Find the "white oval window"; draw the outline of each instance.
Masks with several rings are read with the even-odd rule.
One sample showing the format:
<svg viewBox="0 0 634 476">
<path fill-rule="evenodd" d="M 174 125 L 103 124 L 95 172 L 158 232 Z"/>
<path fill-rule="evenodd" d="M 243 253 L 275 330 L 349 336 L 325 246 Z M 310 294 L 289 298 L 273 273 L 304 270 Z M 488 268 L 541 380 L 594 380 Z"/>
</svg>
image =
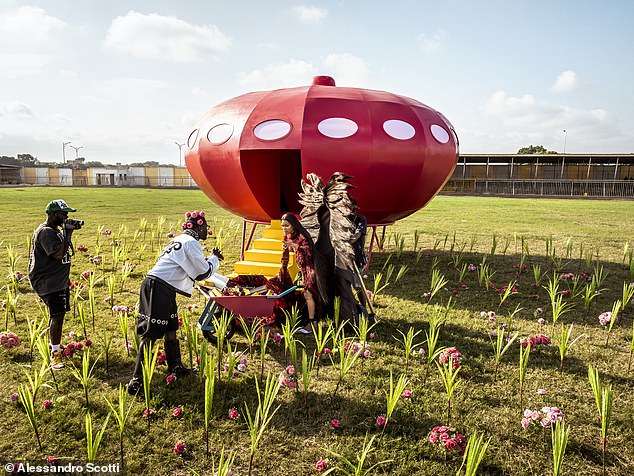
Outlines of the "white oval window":
<svg viewBox="0 0 634 476">
<path fill-rule="evenodd" d="M 335 117 L 322 120 L 318 125 L 319 132 L 328 137 L 335 138 L 345 138 L 354 135 L 358 129 L 358 125 L 352 120 L 344 118 Z"/>
<path fill-rule="evenodd" d="M 196 143 L 199 133 L 199 129 L 195 129 L 195 130 L 191 132 L 188 138 L 187 142 L 187 146 L 191 149 L 195 147 Z"/>
<path fill-rule="evenodd" d="M 383 128 L 386 133 L 390 136 L 396 139 L 403 140 L 407 140 L 412 138 L 415 134 L 415 130 L 413 126 L 406 122 L 401 120 L 393 119 L 392 120 L 388 120 L 383 123 Z"/>
<path fill-rule="evenodd" d="M 291 132 L 291 126 L 288 122 L 281 120 L 275 119 L 271 120 L 265 121 L 254 127 L 254 135 L 261 140 L 275 140 L 283 138 Z"/>
<path fill-rule="evenodd" d="M 430 126 L 430 129 L 432 134 L 435 139 L 439 142 L 444 144 L 448 142 L 450 137 L 447 131 L 442 127 L 438 125 L 434 124 Z"/>
<path fill-rule="evenodd" d="M 232 136 L 233 132 L 233 127 L 231 124 L 223 123 L 215 126 L 211 128 L 207 134 L 207 138 L 212 144 L 219 145 L 225 143 Z"/>
</svg>

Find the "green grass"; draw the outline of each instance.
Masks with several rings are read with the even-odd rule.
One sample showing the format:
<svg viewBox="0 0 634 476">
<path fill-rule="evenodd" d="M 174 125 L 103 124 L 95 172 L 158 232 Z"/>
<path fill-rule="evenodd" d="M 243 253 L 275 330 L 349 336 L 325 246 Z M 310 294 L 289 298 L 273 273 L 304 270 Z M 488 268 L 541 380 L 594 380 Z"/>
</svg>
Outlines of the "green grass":
<svg viewBox="0 0 634 476">
<path fill-rule="evenodd" d="M 371 436 L 376 436 L 366 467 L 391 459 L 370 474 L 411 475 L 455 475 L 461 459 L 448 458 L 426 439 L 432 427 L 446 423 L 447 405 L 444 385 L 434 364 L 426 378 L 426 361 L 419 356 L 410 358 L 408 376 L 412 399 L 400 398 L 384 432 L 374 424 L 377 416 L 385 414 L 391 371 L 396 379 L 405 371 L 405 358 L 399 332 L 420 331 L 413 343 L 422 342 L 432 313 L 453 298 L 452 306 L 440 328 L 439 346 L 456 347 L 463 356 L 451 407 L 451 424 L 468 437 L 476 432 L 491 440 L 480 468 L 481 474 L 550 474 L 553 468 L 550 430 L 520 428 L 524 408 L 561 407 L 570 430 L 562 474 L 602 475 L 601 425 L 587 374 L 589 363 L 599 370 L 602 385 L 612 386 L 614 393 L 606 457 L 606 475 L 631 474 L 634 465 L 633 374 L 628 369 L 634 302 L 621 312 L 605 349 L 606 332 L 596 318 L 621 297 L 622 283 L 634 281 L 629 269 L 629 255 L 634 235 L 634 202 L 513 199 L 438 196 L 428 207 L 388 229 L 383 251 L 374 250 L 366 284 L 370 288 L 375 274 L 394 264 L 390 285 L 376 298 L 379 323 L 374 329 L 370 358 L 357 360 L 333 398 L 339 374 L 326 357 L 313 378 L 306 406 L 303 393 L 282 387 L 274 405 L 281 405 L 261 439 L 253 463 L 255 475 L 314 474 L 314 463 L 321 458 L 336 462 L 329 450 L 353 461 Z M 49 199 L 64 198 L 87 224 L 74 235 L 75 244 L 88 246 L 88 253 L 76 252 L 70 279 L 81 281 L 80 274 L 87 270 L 103 271 L 88 261 L 99 241 L 107 275 L 114 274 L 120 284 L 123 260 L 112 274 L 112 249 L 130 247 L 126 260 L 137 265 L 122 291 L 116 290 L 117 303 L 134 307 L 141 280 L 172 231 L 178 233 L 183 211 L 205 209 L 216 232 L 223 228 L 225 262 L 220 271 L 228 273 L 239 255 L 241 220 L 211 204 L 200 191 L 187 190 L 112 189 L 6 188 L 0 191 L 0 219 L 4 225 L 1 237 L 0 272 L 8 275 L 8 243 L 20 255 L 16 269 L 26 274 L 28 237 L 45 216 L 43 210 Z M 247 475 L 250 441 L 243 408 L 257 408 L 254 377 L 260 379 L 259 346 L 255 346 L 241 378 L 216 380 L 209 440 L 211 458 L 206 460 L 204 382 L 200 374 L 165 384 L 165 366 L 159 366 L 152 384 L 154 416 L 149 426 L 143 416 L 143 396 L 138 398 L 128 420 L 124 440 L 128 474 L 209 474 L 222 449 L 235 452 L 234 474 Z M 19 284 L 16 322 L 9 316 L 9 329 L 21 336 L 22 344 L 13 350 L 0 349 L 0 462 L 19 461 L 42 463 L 48 455 L 57 455 L 63 462 L 86 462 L 85 401 L 83 388 L 68 369 L 56 373 L 57 389 L 48 372 L 35 400 L 35 413 L 43 449 L 41 453 L 22 406 L 8 397 L 28 381 L 25 371 L 42 363 L 37 350 L 29 361 L 27 320 L 40 318 L 37 301 L 26 280 Z M 102 354 L 89 381 L 92 427 L 100 430 L 110 410 L 106 400 L 118 403 L 119 385 L 129 380 L 135 355 L 126 351 L 118 320 L 104 300 L 109 293 L 105 278 L 95 287 L 97 312 L 95 333 L 85 301 L 88 338 L 92 339 L 91 363 L 104 351 L 104 333 L 112 336 L 108 375 Z M 581 297 L 564 299 L 575 307 L 560 317 L 553 333 L 548 294 L 541 286 L 533 288 L 531 265 L 540 264 L 545 284 L 554 271 L 592 274 L 598 263 L 607 273 L 602 292 L 585 312 Z M 489 335 L 519 304 L 522 309 L 514 317 L 507 335 L 519 334 L 518 339 L 544 332 L 553 342 L 531 351 L 520 407 L 518 380 L 519 344 L 515 342 L 503 357 L 495 376 L 495 355 Z M 493 280 L 498 287 L 517 280 L 519 292 L 501 303 L 497 291 L 479 287 L 475 271 L 466 273 L 463 288 L 458 280 L 461 263 L 479 265 L 485 255 L 495 275 Z M 119 433 L 115 419 L 109 421 L 96 460 L 105 463 L 119 462 Z M 269 341 L 265 369 L 279 375 L 288 364 L 283 345 Z M 561 372 L 557 344 L 561 324 L 574 325 L 572 338 L 584 334 L 567 353 Z M 432 263 L 449 282 L 427 305 Z M 187 305 L 195 304 L 188 317 L 195 321 L 205 303 L 200 296 L 179 300 L 180 314 L 188 314 Z M 65 344 L 70 330 L 83 337 L 79 317 L 69 312 L 64 326 Z M 154 229 L 131 246 L 143 217 Z M 521 258 L 522 240 L 530 255 L 523 258 L 529 272 L 515 276 Z M 249 351 L 242 334 L 231 339 L 239 351 Z M 185 363 L 189 361 L 184 330 L 179 331 Z M 187 447 L 182 457 L 173 453 L 174 445 L 181 440 Z M 479 315 L 484 310 L 498 313 L 495 324 Z M 402 264 L 410 268 L 400 281 L 392 282 Z M 538 325 L 535 310 L 543 307 L 546 326 Z M 546 256 L 546 242 L 552 238 L 556 257 Z M 315 348 L 312 336 L 301 337 L 309 352 Z M 172 410 L 179 405 L 184 410 L 181 419 L 172 418 Z M 233 407 L 241 413 L 235 422 L 226 417 Z M 161 216 L 166 219 L 159 237 L 154 231 Z M 498 242 L 496 254 L 489 256 L 494 233 Z M 112 230 L 111 236 L 98 235 L 99 225 Z M 337 431 L 326 423 L 335 418 L 342 422 Z M 570 280 L 560 280 L 560 291 L 571 287 Z M 50 398 L 54 405 L 46 411 L 41 404 Z M 134 334 L 134 317 L 130 318 L 129 336 Z M 7 287 L 0 289 L 0 299 L 6 299 Z M 414 230 L 420 238 L 414 250 Z M 79 366 L 81 352 L 72 357 Z"/>
</svg>

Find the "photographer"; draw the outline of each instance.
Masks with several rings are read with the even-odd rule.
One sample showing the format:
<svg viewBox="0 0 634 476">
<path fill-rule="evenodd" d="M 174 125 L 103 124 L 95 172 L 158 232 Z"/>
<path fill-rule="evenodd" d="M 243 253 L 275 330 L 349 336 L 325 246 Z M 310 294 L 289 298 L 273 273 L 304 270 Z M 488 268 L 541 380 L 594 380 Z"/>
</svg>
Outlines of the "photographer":
<svg viewBox="0 0 634 476">
<path fill-rule="evenodd" d="M 172 240 L 162 251 L 157 262 L 141 284 L 137 326 L 137 333 L 141 340 L 132 377 L 128 385 L 128 393 L 135 394 L 143 389 L 142 364 L 145 349 L 150 349 L 154 341 L 164 337 L 164 347 L 169 373 L 178 376 L 190 374 L 191 369 L 184 367 L 181 360 L 180 345 L 176 335 L 178 328 L 178 315 L 176 293 L 189 297 L 192 293 L 195 281 L 205 279 L 213 275 L 219 267 L 219 261 L 224 259 L 220 251 L 214 247 L 211 255 L 206 259 L 200 241 L 208 239 L 208 228 L 204 212 L 195 211 L 186 213 L 186 221 L 182 224 L 183 233 Z"/>
<path fill-rule="evenodd" d="M 30 252 L 29 269 L 28 273 L 31 284 L 36 293 L 48 307 L 50 319 L 49 324 L 49 331 L 51 350 L 51 366 L 55 371 L 64 367 L 60 345 L 63 324 L 65 313 L 70 310 L 70 281 L 69 276 L 73 249 L 71 241 L 73 230 L 81 228 L 83 221 L 68 219 L 68 213 L 77 210 L 68 206 L 64 200 L 53 200 L 46 206 L 47 219 L 45 223 L 40 224 L 34 233 Z"/>
</svg>

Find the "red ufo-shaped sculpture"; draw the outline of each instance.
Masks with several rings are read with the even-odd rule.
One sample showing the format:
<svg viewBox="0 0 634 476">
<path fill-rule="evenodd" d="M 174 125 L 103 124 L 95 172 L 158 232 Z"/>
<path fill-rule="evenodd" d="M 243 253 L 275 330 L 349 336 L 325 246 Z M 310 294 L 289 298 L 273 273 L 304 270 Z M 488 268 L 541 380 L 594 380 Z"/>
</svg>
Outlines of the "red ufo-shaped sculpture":
<svg viewBox="0 0 634 476">
<path fill-rule="evenodd" d="M 206 113 L 187 139 L 186 164 L 188 171 L 205 194 L 220 206 L 248 220 L 263 221 L 278 219 L 285 212 L 299 212 L 298 194 L 302 178 L 312 171 L 325 181 L 336 171 L 350 175 L 356 188 L 351 193 L 370 224 L 388 224 L 405 217 L 425 206 L 441 189 L 453 172 L 458 159 L 458 140 L 454 128 L 442 114 L 413 99 L 387 92 L 347 87 L 336 87 L 333 78 L 318 75 L 310 86 L 248 93 L 223 102 Z"/>
</svg>

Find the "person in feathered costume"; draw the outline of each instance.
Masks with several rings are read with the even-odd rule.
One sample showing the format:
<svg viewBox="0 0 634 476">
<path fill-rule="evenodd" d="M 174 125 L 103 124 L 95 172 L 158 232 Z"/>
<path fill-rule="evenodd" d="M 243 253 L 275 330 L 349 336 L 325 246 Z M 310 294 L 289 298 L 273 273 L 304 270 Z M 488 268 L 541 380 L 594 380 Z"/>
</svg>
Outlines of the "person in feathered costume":
<svg viewBox="0 0 634 476">
<path fill-rule="evenodd" d="M 358 315 L 357 305 L 352 288 L 355 273 L 353 244 L 358 237 L 355 231 L 354 218 L 355 203 L 347 191 L 355 187 L 348 180 L 353 177 L 336 171 L 330 178 L 325 186 L 317 174 L 309 173 L 301 184 L 303 192 L 299 194 L 299 203 L 304 206 L 301 212 L 301 223 L 311 236 L 315 246 L 315 267 L 319 292 L 328 309 L 328 313 L 332 314 L 335 296 L 340 298 L 340 318 L 356 324 Z"/>
</svg>

